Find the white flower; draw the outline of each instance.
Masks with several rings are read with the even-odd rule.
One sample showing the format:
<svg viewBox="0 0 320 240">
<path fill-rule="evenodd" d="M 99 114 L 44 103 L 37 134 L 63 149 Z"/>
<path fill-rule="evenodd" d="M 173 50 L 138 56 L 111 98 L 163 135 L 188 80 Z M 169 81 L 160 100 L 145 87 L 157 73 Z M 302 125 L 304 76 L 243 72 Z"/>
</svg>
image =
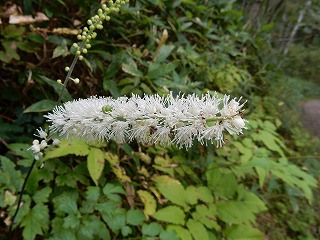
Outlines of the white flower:
<svg viewBox="0 0 320 240">
<path fill-rule="evenodd" d="M 34 135 L 43 139 L 46 139 L 47 135 L 48 134 L 44 131 L 42 130 L 44 129 L 41 128 L 37 129 L 38 134 L 34 134 Z"/>
<path fill-rule="evenodd" d="M 240 100 L 234 99 L 230 100 L 230 96 L 226 95 L 220 99 L 216 93 L 212 97 L 209 93 L 199 97 L 195 94 L 187 96 L 181 95 L 174 97 L 171 92 L 168 96 L 162 97 L 158 95 L 154 95 L 141 97 L 133 94 L 131 98 L 123 97 L 115 99 L 108 97 L 92 97 L 88 99 L 81 99 L 68 102 L 61 106 L 56 107 L 52 112 L 45 116 L 50 124 L 50 132 L 65 138 L 83 138 L 89 141 L 105 141 L 114 140 L 121 143 L 128 142 L 135 140 L 144 144 L 157 144 L 166 145 L 175 144 L 181 147 L 190 148 L 195 140 L 202 142 L 216 140 L 218 148 L 224 143 L 223 138 L 223 132 L 226 131 L 231 134 L 240 134 L 245 127 L 246 120 L 242 118 L 240 112 L 245 103 L 240 104 Z"/>
</svg>

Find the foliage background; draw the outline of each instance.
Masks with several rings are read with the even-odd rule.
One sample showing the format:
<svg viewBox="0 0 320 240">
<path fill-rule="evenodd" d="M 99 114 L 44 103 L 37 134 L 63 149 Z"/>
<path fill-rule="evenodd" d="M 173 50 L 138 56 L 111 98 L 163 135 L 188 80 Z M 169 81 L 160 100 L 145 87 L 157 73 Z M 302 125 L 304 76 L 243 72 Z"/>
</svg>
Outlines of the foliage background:
<svg viewBox="0 0 320 240">
<path fill-rule="evenodd" d="M 199 94 L 216 91 L 248 99 L 246 117 L 250 122 L 245 135 L 234 138 L 227 137 L 229 142 L 220 150 L 211 145 L 203 146 L 196 143 L 188 153 L 175 147 L 165 148 L 132 144 L 119 145 L 113 142 L 89 146 L 82 142 L 62 142 L 60 146 L 47 152 L 44 168 L 37 166 L 32 173 L 23 198 L 23 205 L 15 221 L 13 239 L 88 239 L 295 239 L 317 239 L 320 234 L 319 184 L 319 139 L 311 137 L 301 126 L 299 119 L 299 104 L 302 99 L 319 97 L 319 69 L 315 67 L 319 61 L 319 27 L 320 5 L 315 1 L 306 9 L 306 1 L 287 1 L 265 0 L 258 3 L 250 1 L 180 1 L 143 0 L 130 2 L 130 6 L 123 7 L 120 14 L 114 14 L 95 40 L 85 60 L 77 63 L 74 75 L 82 80 L 78 86 L 70 84 L 63 101 L 97 95 L 118 97 L 122 95 L 178 92 Z M 70 64 L 73 58 L 71 44 L 77 40 L 71 31 L 84 26 L 88 17 L 93 15 L 99 6 L 98 1 L 5 1 L 2 6 L 0 31 L 1 103 L 0 135 L 1 139 L 0 198 L 1 237 L 5 239 L 16 207 L 18 195 L 33 157 L 26 149 L 30 146 L 36 127 L 46 126 L 42 114 L 53 107 L 61 90 L 56 80 L 65 76 L 64 68 Z M 26 25 L 8 23 L 9 11 L 16 4 L 19 8 L 16 13 L 26 15 L 43 12 L 50 20 Z M 297 22 L 296 12 L 302 13 L 304 8 L 306 12 L 291 45 L 290 36 Z M 66 28 L 64 34 L 53 32 L 60 28 Z"/>
</svg>

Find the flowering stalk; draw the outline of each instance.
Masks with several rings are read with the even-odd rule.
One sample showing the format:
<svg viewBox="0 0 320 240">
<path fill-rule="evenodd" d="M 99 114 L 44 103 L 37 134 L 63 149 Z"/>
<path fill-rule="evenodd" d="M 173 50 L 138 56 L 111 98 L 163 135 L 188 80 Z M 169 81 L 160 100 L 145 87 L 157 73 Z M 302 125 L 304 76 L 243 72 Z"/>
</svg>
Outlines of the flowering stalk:
<svg viewBox="0 0 320 240">
<path fill-rule="evenodd" d="M 103 21 L 110 21 L 110 13 L 114 12 L 116 13 L 120 11 L 120 7 L 125 4 L 129 3 L 129 0 L 109 0 L 108 4 L 102 4 L 98 10 L 96 15 L 92 17 L 87 21 L 88 27 L 84 27 L 81 34 L 79 34 L 76 38 L 82 42 L 79 44 L 75 43 L 72 45 L 76 50 L 76 55 L 74 58 L 70 67 L 66 67 L 65 70 L 68 72 L 64 81 L 63 86 L 59 95 L 58 104 L 60 104 L 61 98 L 64 90 L 67 86 L 68 81 L 71 80 L 76 84 L 80 81 L 78 78 L 73 79 L 71 76 L 74 68 L 78 60 L 83 60 L 83 54 L 86 54 L 91 47 L 90 41 L 97 37 L 96 29 L 100 30 L 103 29 Z M 58 79 L 58 83 L 62 84 L 62 80 Z"/>
<path fill-rule="evenodd" d="M 93 97 L 86 99 L 81 99 L 68 102 L 61 106 L 57 106 L 52 113 L 45 115 L 47 121 L 51 123 L 50 127 L 51 134 L 55 134 L 65 138 L 82 138 L 88 141 L 105 141 L 114 140 L 120 143 L 135 141 L 145 144 L 153 144 L 168 145 L 175 144 L 179 147 L 188 149 L 192 146 L 193 140 L 197 140 L 204 145 L 208 141 L 217 141 L 217 147 L 221 147 L 224 142 L 223 135 L 226 130 L 230 135 L 242 133 L 246 122 L 241 115 L 241 110 L 245 103 L 240 104 L 240 99 L 232 99 L 226 95 L 220 99 L 216 93 L 212 96 L 208 93 L 199 98 L 197 95 L 181 96 L 174 97 L 171 92 L 168 96 L 162 97 L 155 95 L 140 97 L 133 94 L 131 98 L 123 97 L 115 99 L 108 97 Z"/>
</svg>

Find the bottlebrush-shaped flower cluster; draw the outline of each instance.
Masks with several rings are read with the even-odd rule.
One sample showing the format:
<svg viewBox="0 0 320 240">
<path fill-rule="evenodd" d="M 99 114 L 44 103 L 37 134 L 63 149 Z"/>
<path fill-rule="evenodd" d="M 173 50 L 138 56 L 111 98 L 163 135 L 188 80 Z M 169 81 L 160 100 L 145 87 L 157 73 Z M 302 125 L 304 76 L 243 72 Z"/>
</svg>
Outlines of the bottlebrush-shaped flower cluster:
<svg viewBox="0 0 320 240">
<path fill-rule="evenodd" d="M 94 141 L 107 141 L 112 140 L 122 143 L 135 141 L 145 144 L 152 144 L 169 145 L 174 144 L 181 148 L 190 148 L 196 139 L 203 144 L 213 140 L 217 142 L 217 147 L 221 147 L 224 142 L 224 132 L 226 131 L 230 134 L 241 134 L 245 126 L 246 120 L 242 118 L 242 109 L 245 103 L 240 103 L 241 98 L 237 100 L 236 98 L 232 99 L 226 95 L 221 98 L 215 93 L 212 97 L 209 93 L 199 97 L 195 94 L 186 96 L 182 95 L 175 96 L 171 93 L 165 97 L 154 95 L 141 97 L 133 94 L 132 97 L 120 97 L 116 99 L 109 97 L 93 97 L 86 99 L 74 100 L 66 103 L 62 106 L 57 106 L 52 112 L 45 116 L 50 124 L 50 133 L 58 135 L 63 138 L 76 138 L 85 139 L 89 142 Z"/>
</svg>

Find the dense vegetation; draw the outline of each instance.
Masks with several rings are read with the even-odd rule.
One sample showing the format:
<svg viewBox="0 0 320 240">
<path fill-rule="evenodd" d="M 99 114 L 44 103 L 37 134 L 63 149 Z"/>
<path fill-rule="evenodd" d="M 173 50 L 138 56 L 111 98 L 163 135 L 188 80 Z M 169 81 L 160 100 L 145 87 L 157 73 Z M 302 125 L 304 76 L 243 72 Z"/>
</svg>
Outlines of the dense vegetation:
<svg viewBox="0 0 320 240">
<path fill-rule="evenodd" d="M 218 92 L 247 99 L 245 118 L 249 120 L 248 129 L 240 136 L 227 136 L 223 148 L 216 148 L 215 143 L 206 145 L 195 142 L 189 151 L 175 147 L 148 146 L 136 143 L 120 144 L 113 142 L 90 144 L 80 141 L 62 141 L 59 146 L 48 150 L 43 161 L 36 162 L 26 186 L 19 212 L 14 220 L 12 235 L 9 230 L 18 202 L 19 194 L 34 156 L 30 149 L 37 127 L 48 128 L 43 115 L 54 107 L 61 91 L 61 85 L 55 81 L 66 77 L 65 67 L 71 64 L 75 50 L 72 45 L 77 39 L 78 30 L 86 26 L 87 19 L 95 14 L 100 5 L 98 1 L 26 1 L 7 2 L 2 5 L 0 32 L 0 62 L 1 66 L 0 97 L 1 104 L 0 133 L 0 238 L 25 239 L 180 239 L 184 240 L 227 239 L 318 239 L 320 235 L 319 175 L 320 171 L 319 139 L 311 137 L 301 126 L 299 119 L 299 102 L 304 99 L 320 97 L 319 64 L 320 37 L 319 30 L 320 3 L 311 0 L 294 2 L 283 0 L 245 1 L 141 0 L 122 7 L 120 13 L 111 13 L 111 18 L 98 33 L 83 61 L 78 61 L 72 76 L 80 78 L 78 86 L 70 82 L 62 97 L 62 101 L 99 95 L 117 97 L 134 93 L 139 95 L 172 93 L 199 94 Z M 15 24 L 10 16 L 33 15 L 33 20 L 19 19 Z M 33 23 L 37 12 L 42 12 L 49 18 L 41 17 Z"/>
</svg>

